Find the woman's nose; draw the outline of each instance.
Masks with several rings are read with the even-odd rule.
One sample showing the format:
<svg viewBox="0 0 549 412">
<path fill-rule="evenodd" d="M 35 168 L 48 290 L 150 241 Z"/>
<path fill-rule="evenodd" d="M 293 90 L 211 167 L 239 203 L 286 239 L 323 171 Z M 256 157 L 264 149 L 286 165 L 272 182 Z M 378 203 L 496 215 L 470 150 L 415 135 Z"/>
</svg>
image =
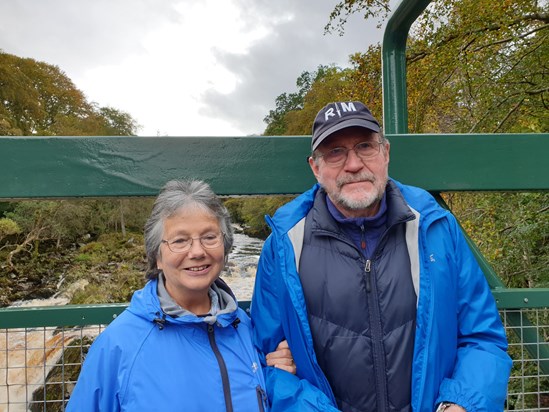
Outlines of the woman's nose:
<svg viewBox="0 0 549 412">
<path fill-rule="evenodd" d="M 200 241 L 200 239 L 193 239 L 191 246 L 188 252 L 189 256 L 200 256 L 206 253 L 203 246 Z"/>
</svg>

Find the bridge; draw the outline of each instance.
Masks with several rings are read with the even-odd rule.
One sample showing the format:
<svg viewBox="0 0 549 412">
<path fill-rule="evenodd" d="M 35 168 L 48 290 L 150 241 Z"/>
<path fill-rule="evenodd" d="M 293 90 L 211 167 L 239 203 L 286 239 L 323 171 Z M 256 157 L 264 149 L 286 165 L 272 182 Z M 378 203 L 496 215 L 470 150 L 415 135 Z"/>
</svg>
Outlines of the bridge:
<svg viewBox="0 0 549 412">
<path fill-rule="evenodd" d="M 197 178 L 207 181 L 218 195 L 264 195 L 301 193 L 315 182 L 304 159 L 310 152 L 310 136 L 244 137 L 97 137 L 1 137 L 2 169 L 0 176 L 0 200 L 155 196 L 166 181 L 175 178 Z M 407 127 L 405 46 L 410 26 L 428 4 L 430 0 L 410 0 L 401 2 L 390 18 L 383 41 L 383 96 L 385 133 L 391 142 L 391 158 L 390 175 L 401 182 L 426 188 L 444 205 L 441 193 L 451 191 L 547 191 L 549 187 L 549 134 L 409 134 Z M 127 303 L 103 305 L 70 305 L 58 307 L 6 308 L 0 310 L 0 342 L 6 342 L 0 353 L 0 380 L 0 409 L 62 410 L 77 376 L 82 357 L 95 336 L 126 307 Z M 508 335 L 514 365 L 507 400 L 507 410 L 549 410 L 549 289 L 507 289 L 472 240 L 467 237 L 492 289 Z M 43 359 L 51 352 L 59 352 L 59 361 L 54 365 L 30 366 L 35 359 Z M 12 383 L 10 368 L 25 369 L 26 383 Z M 24 405 L 8 402 L 17 393 L 23 393 Z M 17 350 L 22 352 L 25 364 L 13 364 Z M 16 339 L 21 342 L 9 349 L 8 343 Z"/>
</svg>

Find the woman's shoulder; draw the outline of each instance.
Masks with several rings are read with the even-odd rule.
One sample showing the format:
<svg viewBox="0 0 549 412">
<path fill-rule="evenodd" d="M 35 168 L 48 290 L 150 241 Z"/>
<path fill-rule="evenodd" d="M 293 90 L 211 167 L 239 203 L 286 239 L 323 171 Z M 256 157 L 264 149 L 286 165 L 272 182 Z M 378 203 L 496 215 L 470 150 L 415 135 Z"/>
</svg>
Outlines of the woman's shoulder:
<svg viewBox="0 0 549 412">
<path fill-rule="evenodd" d="M 251 320 L 249 314 L 243 309 L 239 307 L 238 306 L 237 312 L 236 310 L 237 316 L 240 320 L 241 324 L 251 328 Z"/>
<path fill-rule="evenodd" d="M 94 345 L 100 345 L 112 348 L 119 347 L 124 347 L 124 350 L 133 345 L 138 345 L 150 332 L 151 328 L 154 328 L 154 324 L 136 315 L 127 309 L 125 309 L 122 313 L 115 318 L 99 335 L 95 340 Z"/>
</svg>

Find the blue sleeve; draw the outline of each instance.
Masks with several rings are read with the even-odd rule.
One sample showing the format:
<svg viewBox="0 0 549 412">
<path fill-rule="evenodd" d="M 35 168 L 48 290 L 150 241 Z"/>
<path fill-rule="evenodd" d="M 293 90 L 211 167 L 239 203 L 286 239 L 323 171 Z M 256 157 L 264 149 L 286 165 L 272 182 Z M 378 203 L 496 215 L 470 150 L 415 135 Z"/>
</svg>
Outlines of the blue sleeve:
<svg viewBox="0 0 549 412">
<path fill-rule="evenodd" d="M 272 367 L 265 368 L 266 374 L 267 393 L 271 404 L 271 412 L 292 412 L 315 411 L 335 412 L 339 411 L 325 394 L 305 379 L 301 379 L 291 373 Z"/>
<path fill-rule="evenodd" d="M 294 411 L 338 411 L 333 402 L 325 393 L 306 379 L 302 379 L 283 370 L 266 366 L 265 361 L 265 354 L 274 351 L 280 342 L 286 338 L 282 322 L 285 314 L 280 312 L 284 298 L 282 295 L 285 287 L 281 275 L 276 271 L 281 269 L 275 264 L 275 254 L 277 249 L 274 240 L 271 235 L 265 242 L 258 265 L 251 308 L 251 314 L 254 330 L 254 342 L 258 350 L 265 373 L 267 392 L 271 406 L 272 412 L 283 411 L 289 412 Z M 294 347 L 293 354 L 299 369 L 299 360 Z M 291 339 L 288 339 L 291 351 L 292 347 Z"/>
<path fill-rule="evenodd" d="M 273 243 L 274 243 L 272 236 L 269 236 L 265 242 L 259 259 L 251 305 L 251 316 L 254 328 L 254 342 L 262 354 L 272 352 L 281 341 L 285 339 L 281 319 L 280 308 L 278 304 L 283 285 L 279 284 L 281 277 L 275 274 Z"/>
<path fill-rule="evenodd" d="M 97 411 L 108 412 L 113 412 L 120 411 L 120 407 L 118 399 L 118 360 L 120 353 L 118 350 L 111 350 L 108 344 L 107 336 L 108 332 L 108 327 L 95 341 L 92 345 L 85 359 L 76 385 L 70 397 L 66 410 L 68 412 L 93 412 Z"/>
<path fill-rule="evenodd" d="M 438 403 L 442 401 L 456 402 L 468 411 L 503 411 L 512 362 L 507 352 L 507 339 L 496 304 L 486 279 L 454 218 L 449 218 L 454 238 L 455 252 L 454 256 L 458 280 L 458 317 L 457 356 L 453 373 L 451 378 L 444 379 L 439 390 Z"/>
</svg>

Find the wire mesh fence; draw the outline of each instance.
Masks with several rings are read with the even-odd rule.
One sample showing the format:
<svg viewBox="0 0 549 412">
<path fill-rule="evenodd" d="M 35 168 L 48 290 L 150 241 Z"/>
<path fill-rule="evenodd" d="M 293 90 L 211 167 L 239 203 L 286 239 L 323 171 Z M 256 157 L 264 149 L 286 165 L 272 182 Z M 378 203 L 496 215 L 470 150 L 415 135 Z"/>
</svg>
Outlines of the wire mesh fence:
<svg viewBox="0 0 549 412">
<path fill-rule="evenodd" d="M 549 309 L 509 309 L 501 311 L 502 319 L 506 327 L 509 343 L 509 353 L 513 360 L 512 373 L 509 382 L 506 406 L 507 410 L 528 411 L 549 411 L 549 358 L 547 354 L 549 350 Z"/>
<path fill-rule="evenodd" d="M 93 340 L 103 329 L 103 325 L 73 328 L 61 327 L 52 327 L 13 329 L 0 329 L 0 411 L 12 412 L 25 411 L 63 411 L 79 374 L 82 362 Z"/>
<path fill-rule="evenodd" d="M 105 324 L 79 327 L 41 327 L 0 329 L 0 412 L 39 411 L 64 411 L 68 399 L 78 377 L 82 362 L 93 340 L 104 329 Z M 509 339 L 509 353 L 513 360 L 512 375 L 509 382 L 505 411 L 549 411 L 549 359 L 546 354 L 549 350 L 549 308 L 541 309 L 506 309 L 500 311 Z M 536 336 L 536 340 L 531 339 L 532 334 Z"/>
</svg>

